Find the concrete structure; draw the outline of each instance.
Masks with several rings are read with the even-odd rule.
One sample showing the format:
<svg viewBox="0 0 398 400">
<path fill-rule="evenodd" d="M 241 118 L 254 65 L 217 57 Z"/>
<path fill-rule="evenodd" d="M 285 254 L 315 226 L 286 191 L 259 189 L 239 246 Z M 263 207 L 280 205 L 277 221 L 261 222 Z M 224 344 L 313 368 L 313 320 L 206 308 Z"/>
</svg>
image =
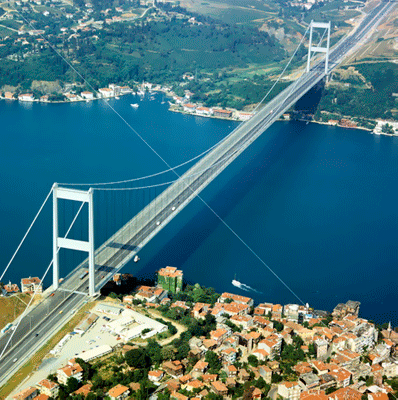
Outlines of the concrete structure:
<svg viewBox="0 0 398 400">
<path fill-rule="evenodd" d="M 98 317 L 96 314 L 92 313 L 90 313 L 83 321 L 79 323 L 79 325 L 75 327 L 74 332 L 82 336 L 98 319 Z"/>
<path fill-rule="evenodd" d="M 330 38 L 331 22 L 325 23 L 315 22 L 311 19 L 310 28 L 310 34 L 308 50 L 307 69 L 306 68 L 307 74 L 310 70 L 311 56 L 313 52 L 320 52 L 325 53 L 325 75 L 328 75 L 329 71 L 329 56 Z M 312 44 L 313 28 L 323 28 L 327 30 L 327 42 L 326 47 L 317 46 L 313 46 Z"/>
<path fill-rule="evenodd" d="M 57 184 L 54 182 L 52 193 L 53 191 L 53 289 L 56 290 L 59 286 L 59 252 L 60 248 L 63 248 L 80 251 L 87 252 L 89 257 L 88 269 L 89 281 L 89 295 L 94 297 L 95 291 L 95 285 L 94 250 L 94 219 L 93 196 L 93 190 L 85 191 L 71 189 L 59 188 Z M 89 240 L 85 241 L 70 239 L 65 236 L 64 238 L 59 237 L 58 224 L 58 199 L 62 199 L 87 203 L 89 208 L 88 217 L 88 232 Z"/>
<path fill-rule="evenodd" d="M 37 388 L 33 387 L 29 387 L 25 389 L 13 396 L 13 399 L 18 400 L 31 400 L 36 397 L 39 393 L 39 391 Z"/>
<path fill-rule="evenodd" d="M 158 285 L 162 287 L 163 289 L 171 292 L 176 293 L 182 290 L 183 280 L 183 272 L 174 267 L 166 266 L 168 267 L 163 268 L 158 271 Z"/>
<path fill-rule="evenodd" d="M 96 358 L 98 358 L 110 353 L 113 351 L 112 347 L 108 345 L 103 345 L 90 350 L 80 354 L 75 358 L 80 358 L 84 361 L 88 362 Z"/>
</svg>

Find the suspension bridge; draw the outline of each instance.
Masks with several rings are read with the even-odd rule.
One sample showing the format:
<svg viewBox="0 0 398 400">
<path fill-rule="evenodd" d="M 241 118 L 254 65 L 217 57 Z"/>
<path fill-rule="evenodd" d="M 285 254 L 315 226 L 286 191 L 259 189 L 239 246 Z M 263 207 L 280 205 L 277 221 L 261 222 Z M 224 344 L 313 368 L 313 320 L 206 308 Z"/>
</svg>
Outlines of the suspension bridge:
<svg viewBox="0 0 398 400">
<path fill-rule="evenodd" d="M 93 207 L 93 192 L 98 191 L 137 190 L 141 187 L 121 188 L 119 181 L 112 185 L 98 184 L 77 186 L 72 184 L 54 185 L 38 213 L 52 194 L 53 198 L 53 258 L 45 273 L 53 267 L 53 284 L 44 300 L 33 307 L 29 307 L 16 323 L 16 328 L 11 334 L 0 337 L 0 385 L 4 384 L 16 370 L 56 332 L 71 316 L 71 310 L 75 311 L 97 294 L 104 285 L 131 260 L 138 256 L 139 251 L 183 209 L 196 197 L 204 203 L 218 217 L 202 198 L 199 193 L 212 181 L 252 143 L 274 123 L 278 118 L 312 88 L 322 80 L 351 52 L 358 48 L 370 32 L 395 5 L 391 2 L 382 2 L 368 14 L 354 32 L 343 39 L 330 50 L 330 23 L 321 23 L 311 22 L 306 32 L 310 32 L 309 37 L 308 56 L 305 71 L 301 76 L 255 113 L 250 120 L 240 125 L 219 143 L 208 151 L 189 169 L 181 175 L 164 161 L 173 177 L 171 181 L 146 187 L 167 187 L 163 191 L 145 206 L 137 215 L 122 226 L 118 231 L 95 250 L 94 235 L 95 225 Z M 62 247 L 88 253 L 88 259 L 81 263 L 60 282 L 59 269 L 59 252 Z M 58 199 L 82 203 L 65 236 L 59 236 L 58 216 L 59 212 Z M 71 240 L 68 236 L 84 204 L 88 204 L 88 240 Z M 313 46 L 313 29 L 325 29 L 319 45 Z M 325 53 L 323 60 L 317 60 L 311 67 L 312 53 Z M 321 42 L 326 32 L 326 46 L 322 47 Z M 13 257 L 1 277 L 2 278 L 12 261 Z M 285 72 L 296 51 L 283 71 Z"/>
</svg>

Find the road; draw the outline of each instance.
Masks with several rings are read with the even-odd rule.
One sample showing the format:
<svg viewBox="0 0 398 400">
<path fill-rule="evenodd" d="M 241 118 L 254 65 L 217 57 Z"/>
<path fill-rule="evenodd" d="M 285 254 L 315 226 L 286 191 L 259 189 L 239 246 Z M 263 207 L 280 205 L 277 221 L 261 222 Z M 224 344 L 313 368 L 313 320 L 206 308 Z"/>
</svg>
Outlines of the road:
<svg viewBox="0 0 398 400">
<path fill-rule="evenodd" d="M 196 196 L 255 140 L 301 97 L 325 77 L 324 62 L 320 62 L 307 73 L 303 75 L 272 100 L 245 123 L 240 125 L 214 149 L 206 155 L 99 248 L 95 253 L 95 265 L 96 273 L 95 282 L 97 291 L 104 286 L 108 280 L 128 262 Z M 53 297 L 48 297 L 42 302 L 30 310 L 26 317 L 21 322 L 14 335 L 12 342 L 7 348 L 5 354 L 0 360 L 0 385 L 4 384 L 59 328 L 69 320 L 74 310 L 80 307 L 87 301 L 88 278 L 80 279 L 81 272 L 87 269 L 87 261 L 80 265 L 66 277 Z M 383 2 L 366 16 L 354 33 L 339 43 L 330 53 L 329 62 L 330 69 L 334 69 L 348 53 L 359 46 L 361 42 L 369 33 L 394 6 L 394 3 Z M 11 332 L 0 338 L 0 352 L 5 347 Z"/>
</svg>

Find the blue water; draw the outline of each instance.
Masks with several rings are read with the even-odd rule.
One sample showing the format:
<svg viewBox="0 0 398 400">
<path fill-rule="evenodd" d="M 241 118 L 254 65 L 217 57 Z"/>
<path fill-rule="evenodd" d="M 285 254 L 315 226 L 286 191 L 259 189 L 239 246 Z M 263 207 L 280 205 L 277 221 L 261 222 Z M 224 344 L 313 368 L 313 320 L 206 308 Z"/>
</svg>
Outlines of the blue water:
<svg viewBox="0 0 398 400">
<path fill-rule="evenodd" d="M 361 316 L 381 322 L 390 320 L 398 324 L 396 279 L 398 218 L 397 203 L 397 138 L 375 136 L 365 132 L 318 125 L 286 122 L 275 124 L 203 192 L 203 197 L 214 213 L 197 198 L 140 252 L 141 262 L 127 266 L 125 270 L 144 277 L 167 264 L 182 268 L 187 281 L 215 287 L 219 291 L 231 291 L 252 296 L 255 300 L 283 303 L 304 301 L 319 309 L 331 309 L 338 303 L 349 299 L 361 301 Z M 0 218 L 0 271 L 4 268 L 49 190 L 53 182 L 93 182 L 126 179 L 156 172 L 165 168 L 163 163 L 103 102 L 53 105 L 22 105 L 15 102 L 0 102 L 0 116 L 2 121 L 0 155 L 1 187 Z M 230 122 L 186 116 L 169 112 L 159 96 L 156 101 L 143 100 L 136 111 L 129 106 L 136 98 L 129 96 L 109 103 L 173 166 L 203 151 L 226 135 L 237 124 Z M 17 281 L 25 275 L 42 275 L 51 259 L 51 201 L 3 280 Z M 148 194 L 106 193 L 96 194 L 96 243 L 100 243 L 159 191 Z M 71 251 L 67 259 L 63 254 L 61 275 L 65 275 L 82 257 Z M 235 274 L 238 280 L 254 288 L 259 292 L 244 292 L 230 284 Z M 66 226 L 77 208 L 77 204 L 60 223 Z M 213 213 L 221 217 L 242 240 L 241 242 Z M 81 225 L 81 236 L 86 227 Z M 267 268 L 253 253 L 266 263 Z"/>
</svg>

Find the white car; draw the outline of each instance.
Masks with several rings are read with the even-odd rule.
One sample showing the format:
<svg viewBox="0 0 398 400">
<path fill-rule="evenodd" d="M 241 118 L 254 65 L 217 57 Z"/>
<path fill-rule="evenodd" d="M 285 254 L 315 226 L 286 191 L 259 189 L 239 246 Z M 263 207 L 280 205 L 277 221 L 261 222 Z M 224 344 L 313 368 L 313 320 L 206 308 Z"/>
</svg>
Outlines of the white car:
<svg viewBox="0 0 398 400">
<path fill-rule="evenodd" d="M 176 207 L 174 205 L 172 208 L 172 211 L 175 211 Z"/>
<path fill-rule="evenodd" d="M 14 358 L 13 361 L 14 364 L 18 359 L 19 358 Z"/>
<path fill-rule="evenodd" d="M 157 221 L 156 224 L 158 227 L 160 225 L 160 221 Z"/>
</svg>

